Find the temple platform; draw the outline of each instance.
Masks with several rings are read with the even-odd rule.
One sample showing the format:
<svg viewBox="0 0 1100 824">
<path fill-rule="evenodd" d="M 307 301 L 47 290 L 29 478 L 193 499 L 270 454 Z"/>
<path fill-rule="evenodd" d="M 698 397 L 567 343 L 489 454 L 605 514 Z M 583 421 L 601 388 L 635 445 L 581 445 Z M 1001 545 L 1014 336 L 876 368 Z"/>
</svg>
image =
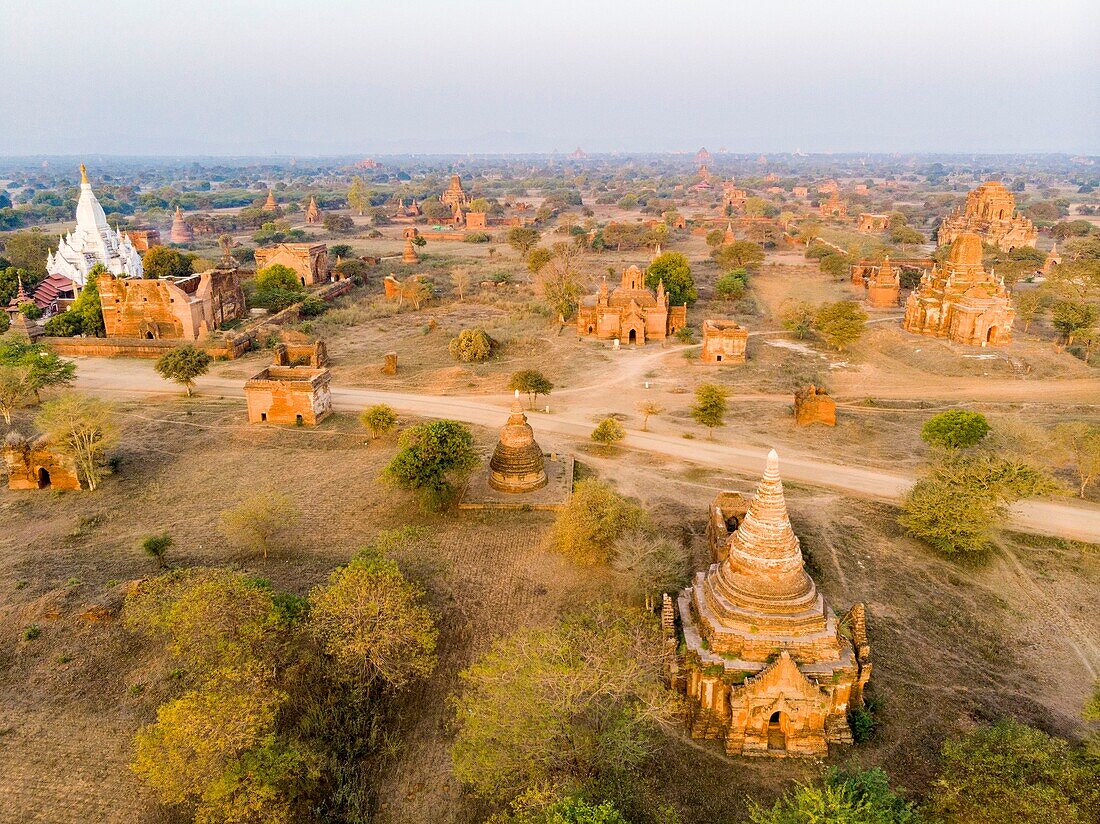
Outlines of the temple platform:
<svg viewBox="0 0 1100 824">
<path fill-rule="evenodd" d="M 472 475 L 457 505 L 459 509 L 472 510 L 480 509 L 511 510 L 521 510 L 525 509 L 555 511 L 563 509 L 571 497 L 573 484 L 574 458 L 567 455 L 552 454 L 543 456 L 547 482 L 542 488 L 526 493 L 507 493 L 493 489 L 489 484 L 489 470 L 488 465 Z"/>
</svg>

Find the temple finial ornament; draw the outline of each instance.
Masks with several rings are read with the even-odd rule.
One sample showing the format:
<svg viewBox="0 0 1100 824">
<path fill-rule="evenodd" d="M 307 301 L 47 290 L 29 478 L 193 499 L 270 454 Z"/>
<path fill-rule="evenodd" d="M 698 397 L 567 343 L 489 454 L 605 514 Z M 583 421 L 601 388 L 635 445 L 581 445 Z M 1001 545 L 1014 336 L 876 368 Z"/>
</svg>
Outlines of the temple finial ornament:
<svg viewBox="0 0 1100 824">
<path fill-rule="evenodd" d="M 89 183 L 85 164 L 81 163 L 80 167 L 81 179 L 81 184 L 85 185 Z"/>
</svg>

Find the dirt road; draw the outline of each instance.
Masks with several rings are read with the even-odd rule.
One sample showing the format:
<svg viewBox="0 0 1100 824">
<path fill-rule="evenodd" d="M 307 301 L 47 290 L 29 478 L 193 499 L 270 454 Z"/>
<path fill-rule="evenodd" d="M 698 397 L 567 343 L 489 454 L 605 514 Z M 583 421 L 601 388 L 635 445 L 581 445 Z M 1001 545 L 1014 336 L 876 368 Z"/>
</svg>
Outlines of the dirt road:
<svg viewBox="0 0 1100 824">
<path fill-rule="evenodd" d="M 371 404 L 385 403 L 401 411 L 427 417 L 445 417 L 485 427 L 498 427 L 504 418 L 507 398 L 440 396 L 343 387 L 333 389 L 333 405 L 338 411 L 355 412 Z M 782 451 L 784 477 L 787 481 L 833 489 L 857 496 L 896 502 L 915 481 L 911 476 L 829 463 L 784 447 Z M 711 442 L 697 441 L 628 429 L 623 446 L 751 476 L 758 474 L 765 460 L 765 450 Z M 1024 501 L 1012 508 L 1011 526 L 1029 533 L 1100 543 L 1100 506 L 1075 502 Z M 77 388 L 97 394 L 120 397 L 179 394 L 179 388 L 165 383 L 153 370 L 151 362 L 123 360 L 79 359 Z M 536 431 L 571 438 L 588 439 L 593 425 L 588 415 L 576 413 L 543 414 L 534 412 L 528 414 Z M 243 398 L 242 381 L 207 375 L 198 382 L 196 394 Z"/>
</svg>

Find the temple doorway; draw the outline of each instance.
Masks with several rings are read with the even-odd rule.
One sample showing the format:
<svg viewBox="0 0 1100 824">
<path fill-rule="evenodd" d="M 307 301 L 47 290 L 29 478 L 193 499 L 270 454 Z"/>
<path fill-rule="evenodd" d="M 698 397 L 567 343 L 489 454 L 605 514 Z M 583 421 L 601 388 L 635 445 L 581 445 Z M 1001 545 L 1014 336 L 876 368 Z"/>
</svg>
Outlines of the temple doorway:
<svg viewBox="0 0 1100 824">
<path fill-rule="evenodd" d="M 634 346 L 637 342 L 637 333 L 635 329 L 630 329 L 628 335 L 628 343 Z"/>
<path fill-rule="evenodd" d="M 154 334 L 150 331 L 149 331 L 145 333 L 145 339 L 149 340 L 153 340 L 154 338 Z"/>
<path fill-rule="evenodd" d="M 43 467 L 39 467 L 37 475 L 37 483 L 39 489 L 45 489 L 51 487 L 51 477 L 49 471 Z"/>
<path fill-rule="evenodd" d="M 999 331 L 997 326 L 991 326 L 987 331 L 986 338 L 986 342 L 992 344 L 997 342 L 998 333 Z"/>
<path fill-rule="evenodd" d="M 787 736 L 786 731 L 788 727 L 788 718 L 784 712 L 776 711 L 770 716 L 768 727 L 768 752 L 784 752 L 786 749 L 786 740 Z"/>
</svg>

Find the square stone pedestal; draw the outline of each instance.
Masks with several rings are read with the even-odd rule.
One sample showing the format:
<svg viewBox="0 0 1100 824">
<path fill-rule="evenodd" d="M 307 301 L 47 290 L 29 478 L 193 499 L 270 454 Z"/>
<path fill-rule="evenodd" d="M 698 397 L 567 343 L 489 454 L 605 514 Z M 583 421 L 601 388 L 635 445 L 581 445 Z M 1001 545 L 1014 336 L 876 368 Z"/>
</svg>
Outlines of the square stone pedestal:
<svg viewBox="0 0 1100 824">
<path fill-rule="evenodd" d="M 572 494 L 574 463 L 572 455 L 544 455 L 544 467 L 547 477 L 547 485 L 531 492 L 518 494 L 502 492 L 494 489 L 488 484 L 489 474 L 488 464 L 471 476 L 458 504 L 458 509 L 483 509 L 516 510 L 527 509 L 556 511 L 564 508 Z"/>
</svg>

